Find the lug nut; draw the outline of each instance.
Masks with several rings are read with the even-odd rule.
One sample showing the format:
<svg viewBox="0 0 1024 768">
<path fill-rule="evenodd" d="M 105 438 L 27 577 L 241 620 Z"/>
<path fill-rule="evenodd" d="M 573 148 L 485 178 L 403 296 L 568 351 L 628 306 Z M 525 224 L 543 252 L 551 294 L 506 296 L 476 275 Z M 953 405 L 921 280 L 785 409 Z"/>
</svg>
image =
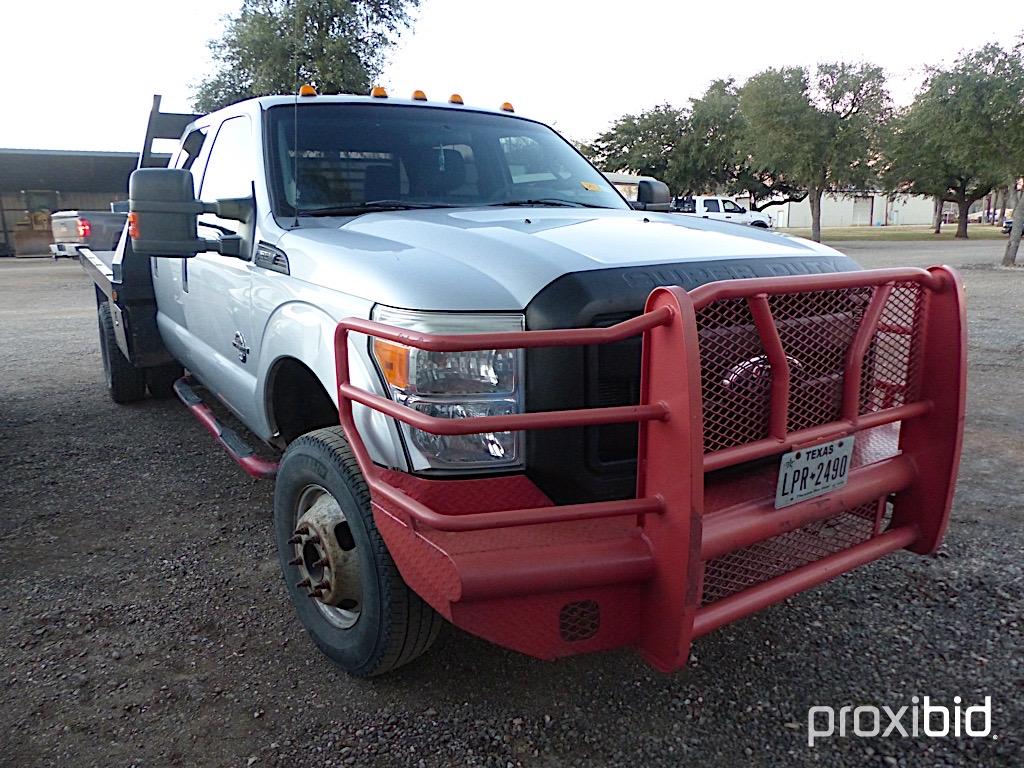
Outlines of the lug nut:
<svg viewBox="0 0 1024 768">
<path fill-rule="evenodd" d="M 319 534 L 314 534 L 309 537 L 309 542 L 315 544 L 319 544 L 321 541 Z"/>
<path fill-rule="evenodd" d="M 302 562 L 302 557 L 297 557 L 289 561 L 289 565 L 296 566 L 300 565 Z"/>
<path fill-rule="evenodd" d="M 306 588 L 311 586 L 311 580 L 308 578 L 303 579 L 303 580 L 296 584 L 296 588 Z"/>
<path fill-rule="evenodd" d="M 330 583 L 326 580 L 322 580 L 313 589 L 318 590 L 330 591 Z"/>
<path fill-rule="evenodd" d="M 330 569 L 330 564 L 325 558 L 321 558 L 314 562 L 312 565 L 313 568 L 317 568 L 321 567 L 325 568 Z"/>
<path fill-rule="evenodd" d="M 293 535 L 288 541 L 289 544 L 297 544 L 301 543 L 302 539 L 302 535 Z"/>
<path fill-rule="evenodd" d="M 294 533 L 299 534 L 304 534 L 308 532 L 309 528 L 308 523 L 303 523 L 295 529 Z"/>
</svg>

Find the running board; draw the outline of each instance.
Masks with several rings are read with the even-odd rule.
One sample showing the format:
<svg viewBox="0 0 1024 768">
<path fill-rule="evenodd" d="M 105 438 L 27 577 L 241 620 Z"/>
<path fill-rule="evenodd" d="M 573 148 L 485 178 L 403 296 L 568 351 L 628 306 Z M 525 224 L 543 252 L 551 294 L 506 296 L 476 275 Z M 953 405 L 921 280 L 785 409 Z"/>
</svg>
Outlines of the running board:
<svg viewBox="0 0 1024 768">
<path fill-rule="evenodd" d="M 195 417 L 210 433 L 236 463 L 249 475 L 258 479 L 268 479 L 276 476 L 278 469 L 278 463 L 259 457 L 238 433 L 220 423 L 215 415 L 193 388 L 191 377 L 185 376 L 174 382 L 174 390 L 177 396 L 189 409 Z"/>
</svg>

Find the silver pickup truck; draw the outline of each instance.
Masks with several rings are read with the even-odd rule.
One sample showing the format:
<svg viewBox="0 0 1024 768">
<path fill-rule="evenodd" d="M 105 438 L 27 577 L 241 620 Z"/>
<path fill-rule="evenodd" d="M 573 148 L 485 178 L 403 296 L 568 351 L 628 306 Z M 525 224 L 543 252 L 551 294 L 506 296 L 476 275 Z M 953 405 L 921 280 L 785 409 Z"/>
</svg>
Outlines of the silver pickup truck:
<svg viewBox="0 0 1024 768">
<path fill-rule="evenodd" d="M 53 259 L 64 257 L 78 258 L 78 247 L 83 246 L 98 250 L 115 250 L 125 225 L 126 214 L 112 211 L 88 210 L 68 210 L 55 212 L 51 216 L 51 229 L 54 241 L 50 246 L 50 252 Z"/>
<path fill-rule="evenodd" d="M 770 232 L 663 212 L 669 190 L 645 179 L 631 205 L 562 136 L 504 105 L 494 111 L 415 98 L 321 96 L 305 86 L 300 96 L 258 97 L 205 116 L 153 115 L 147 139 L 181 135 L 169 168 L 140 167 L 131 177 L 127 235 L 112 254 L 84 249 L 82 263 L 95 282 L 106 382 L 117 403 L 176 393 L 243 470 L 275 481 L 274 528 L 286 591 L 315 644 L 344 670 L 359 677 L 380 674 L 412 660 L 429 647 L 443 620 L 499 644 L 543 659 L 628 646 L 661 671 L 684 667 L 694 638 L 895 550 L 933 552 L 943 540 L 957 470 L 963 421 L 965 329 L 961 285 L 950 268 L 866 270 L 830 247 Z M 229 421 L 238 420 L 256 438 L 247 442 Z"/>
</svg>

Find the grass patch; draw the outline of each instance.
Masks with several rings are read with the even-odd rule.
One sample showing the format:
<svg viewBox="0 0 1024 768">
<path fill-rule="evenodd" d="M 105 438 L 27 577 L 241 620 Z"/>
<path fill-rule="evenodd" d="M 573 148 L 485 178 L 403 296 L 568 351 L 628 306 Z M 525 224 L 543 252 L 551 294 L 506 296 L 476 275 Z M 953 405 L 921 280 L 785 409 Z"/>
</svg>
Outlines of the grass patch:
<svg viewBox="0 0 1024 768">
<path fill-rule="evenodd" d="M 856 241 L 922 241 L 953 240 L 956 229 L 954 225 L 943 225 L 941 234 L 934 235 L 930 226 L 899 226 L 873 227 L 867 226 L 822 228 L 822 241 L 827 242 Z M 1006 239 L 997 226 L 985 224 L 968 224 L 968 240 L 983 240 Z M 810 228 L 781 228 L 777 230 L 801 237 L 810 238 Z"/>
</svg>

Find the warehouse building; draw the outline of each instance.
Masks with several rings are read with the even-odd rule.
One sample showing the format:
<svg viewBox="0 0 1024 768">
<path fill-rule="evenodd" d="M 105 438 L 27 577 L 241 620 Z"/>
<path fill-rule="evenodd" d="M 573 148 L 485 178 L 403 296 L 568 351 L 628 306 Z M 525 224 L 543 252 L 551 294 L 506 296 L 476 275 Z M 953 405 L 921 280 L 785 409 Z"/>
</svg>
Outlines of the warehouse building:
<svg viewBox="0 0 1024 768">
<path fill-rule="evenodd" d="M 109 210 L 110 202 L 127 198 L 128 177 L 138 164 L 138 153 L 23 149 L 0 149 L 0 256 L 46 253 L 50 242 L 50 214 L 60 210 Z"/>
<path fill-rule="evenodd" d="M 900 196 L 893 198 L 879 191 L 836 195 L 824 194 L 821 205 L 821 227 L 929 225 L 933 222 L 934 210 L 934 198 L 923 196 Z M 772 217 L 775 227 L 788 228 L 811 228 L 811 213 L 809 200 L 787 203 L 764 209 Z M 749 201 L 739 198 L 740 205 L 746 205 Z"/>
</svg>

